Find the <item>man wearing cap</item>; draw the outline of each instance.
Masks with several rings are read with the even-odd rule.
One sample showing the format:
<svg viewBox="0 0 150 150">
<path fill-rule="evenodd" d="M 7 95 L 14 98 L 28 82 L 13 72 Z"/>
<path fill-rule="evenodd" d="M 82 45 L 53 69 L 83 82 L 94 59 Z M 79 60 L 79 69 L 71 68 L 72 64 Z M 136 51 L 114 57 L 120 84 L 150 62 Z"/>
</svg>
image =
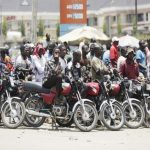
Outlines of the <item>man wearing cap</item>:
<svg viewBox="0 0 150 150">
<path fill-rule="evenodd" d="M 113 37 L 112 40 L 112 45 L 110 49 L 110 59 L 112 66 L 113 67 L 117 67 L 117 63 L 119 55 L 118 53 L 118 49 L 119 39 L 117 37 Z"/>
<path fill-rule="evenodd" d="M 138 79 L 139 75 L 139 68 L 138 64 L 134 59 L 135 54 L 133 49 L 132 48 L 128 48 L 127 50 L 126 57 L 127 57 L 123 64 L 121 65 L 120 69 L 120 73 L 121 73 L 123 77 L 127 77 L 129 79 Z"/>
</svg>

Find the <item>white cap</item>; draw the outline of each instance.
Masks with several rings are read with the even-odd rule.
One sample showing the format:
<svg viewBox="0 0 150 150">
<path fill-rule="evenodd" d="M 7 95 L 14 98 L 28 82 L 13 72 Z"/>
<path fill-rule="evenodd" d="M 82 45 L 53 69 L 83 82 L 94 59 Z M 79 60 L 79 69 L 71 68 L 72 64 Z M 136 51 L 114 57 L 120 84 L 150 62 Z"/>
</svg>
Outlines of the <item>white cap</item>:
<svg viewBox="0 0 150 150">
<path fill-rule="evenodd" d="M 118 37 L 113 37 L 112 40 L 112 42 L 119 41 Z"/>
</svg>

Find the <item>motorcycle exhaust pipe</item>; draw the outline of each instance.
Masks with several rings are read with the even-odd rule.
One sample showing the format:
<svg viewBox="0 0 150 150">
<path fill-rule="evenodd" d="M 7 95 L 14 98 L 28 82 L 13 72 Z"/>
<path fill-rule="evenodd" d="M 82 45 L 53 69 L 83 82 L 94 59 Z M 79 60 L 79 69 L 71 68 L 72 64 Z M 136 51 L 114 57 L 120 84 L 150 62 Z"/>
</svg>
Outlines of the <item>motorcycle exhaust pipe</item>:
<svg viewBox="0 0 150 150">
<path fill-rule="evenodd" d="M 43 113 L 38 112 L 31 110 L 26 109 L 26 112 L 31 115 L 42 117 L 48 117 L 46 118 L 51 117 L 51 115 Z"/>
</svg>

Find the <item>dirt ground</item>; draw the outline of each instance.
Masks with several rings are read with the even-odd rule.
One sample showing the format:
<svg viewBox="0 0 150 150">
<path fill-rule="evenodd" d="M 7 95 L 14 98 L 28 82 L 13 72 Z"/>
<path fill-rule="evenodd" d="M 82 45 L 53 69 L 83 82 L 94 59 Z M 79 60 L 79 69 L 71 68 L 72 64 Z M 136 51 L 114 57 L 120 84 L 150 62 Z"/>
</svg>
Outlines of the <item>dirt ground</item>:
<svg viewBox="0 0 150 150">
<path fill-rule="evenodd" d="M 150 148 L 150 129 L 146 128 L 133 129 L 123 128 L 122 130 L 118 131 L 110 131 L 104 128 L 97 128 L 94 130 L 90 132 L 81 132 L 77 129 L 73 127 L 71 128 L 60 128 L 56 131 L 57 130 L 52 130 L 52 128 L 50 124 L 44 124 L 42 127 L 38 128 L 33 128 L 21 127 L 17 129 L 7 129 L 2 126 L 1 128 L 0 126 L 0 150 L 47 150 L 45 149 L 52 150 L 79 150 L 83 149 L 90 150 L 119 150 L 117 149 L 124 150 L 140 150 L 144 148 L 145 149 L 149 150 Z"/>
</svg>

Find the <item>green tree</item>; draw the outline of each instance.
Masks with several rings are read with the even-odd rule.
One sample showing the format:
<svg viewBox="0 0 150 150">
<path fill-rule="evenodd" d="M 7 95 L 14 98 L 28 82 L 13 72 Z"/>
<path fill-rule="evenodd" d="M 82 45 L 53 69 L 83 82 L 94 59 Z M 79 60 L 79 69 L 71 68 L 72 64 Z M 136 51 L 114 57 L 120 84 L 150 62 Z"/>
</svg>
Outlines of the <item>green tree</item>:
<svg viewBox="0 0 150 150">
<path fill-rule="evenodd" d="M 106 35 L 107 32 L 107 29 L 106 20 L 104 17 L 103 26 L 103 31 Z"/>
<path fill-rule="evenodd" d="M 132 20 L 133 28 L 133 34 L 136 35 L 137 33 L 136 18 L 133 16 Z"/>
<path fill-rule="evenodd" d="M 121 35 L 122 31 L 122 26 L 121 21 L 122 23 L 121 18 L 121 16 L 119 14 L 117 22 L 117 27 L 118 35 Z"/>
<path fill-rule="evenodd" d="M 4 36 L 5 37 L 6 37 L 8 28 L 7 25 L 7 21 L 6 17 L 3 17 L 2 28 L 2 32 Z"/>
<path fill-rule="evenodd" d="M 23 19 L 22 20 L 20 24 L 20 31 L 22 34 L 22 36 L 25 36 L 25 27 Z"/>
<path fill-rule="evenodd" d="M 60 35 L 60 25 L 59 22 L 56 26 L 56 32 L 58 38 Z"/>
<path fill-rule="evenodd" d="M 43 36 L 44 34 L 44 23 L 42 19 L 40 18 L 38 25 L 38 36 Z"/>
</svg>

